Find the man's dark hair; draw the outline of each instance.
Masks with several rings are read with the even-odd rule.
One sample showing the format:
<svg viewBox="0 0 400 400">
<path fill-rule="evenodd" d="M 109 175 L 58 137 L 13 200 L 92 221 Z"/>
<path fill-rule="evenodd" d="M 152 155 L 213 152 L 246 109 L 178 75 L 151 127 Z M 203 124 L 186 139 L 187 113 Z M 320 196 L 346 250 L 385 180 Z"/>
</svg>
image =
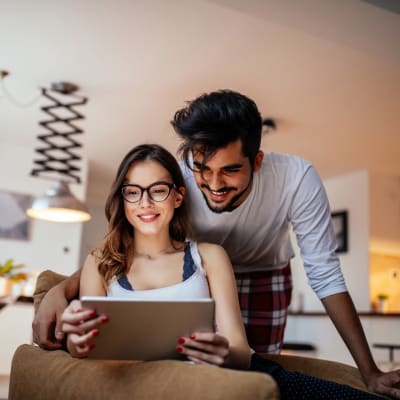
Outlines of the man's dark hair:
<svg viewBox="0 0 400 400">
<path fill-rule="evenodd" d="M 183 108 L 176 112 L 171 123 L 177 133 L 184 141 L 179 149 L 184 161 L 189 165 L 189 156 L 194 151 L 200 151 L 204 154 L 203 165 L 218 150 L 239 139 L 241 140 L 243 155 L 247 157 L 252 165 L 259 150 L 261 141 L 262 118 L 254 101 L 237 92 L 229 90 L 221 90 L 204 94 L 190 102 Z"/>
</svg>

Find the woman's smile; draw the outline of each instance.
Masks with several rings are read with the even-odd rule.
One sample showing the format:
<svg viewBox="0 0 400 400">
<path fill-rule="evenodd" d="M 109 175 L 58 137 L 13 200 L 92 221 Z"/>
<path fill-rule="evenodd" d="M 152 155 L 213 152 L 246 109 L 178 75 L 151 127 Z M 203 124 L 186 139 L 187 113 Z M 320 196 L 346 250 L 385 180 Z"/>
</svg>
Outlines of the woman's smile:
<svg viewBox="0 0 400 400">
<path fill-rule="evenodd" d="M 143 222 L 148 223 L 152 222 L 156 220 L 160 214 L 158 213 L 141 213 L 143 214 L 138 214 L 137 217 Z"/>
</svg>

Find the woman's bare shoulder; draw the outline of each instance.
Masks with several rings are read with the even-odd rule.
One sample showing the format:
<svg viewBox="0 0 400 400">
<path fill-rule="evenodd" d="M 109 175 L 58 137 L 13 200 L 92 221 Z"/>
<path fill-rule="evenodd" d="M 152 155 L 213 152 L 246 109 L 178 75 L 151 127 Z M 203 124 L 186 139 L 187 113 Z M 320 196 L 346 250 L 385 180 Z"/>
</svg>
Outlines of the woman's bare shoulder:
<svg viewBox="0 0 400 400">
<path fill-rule="evenodd" d="M 212 243 L 204 242 L 200 242 L 198 243 L 197 243 L 199 251 L 202 255 L 202 253 L 223 254 L 226 253 L 223 247 L 220 245 Z"/>
<path fill-rule="evenodd" d="M 212 264 L 216 265 L 221 263 L 222 261 L 230 263 L 228 256 L 226 252 L 223 247 L 217 244 L 210 243 L 206 242 L 198 243 L 199 252 L 204 264 Z"/>
</svg>

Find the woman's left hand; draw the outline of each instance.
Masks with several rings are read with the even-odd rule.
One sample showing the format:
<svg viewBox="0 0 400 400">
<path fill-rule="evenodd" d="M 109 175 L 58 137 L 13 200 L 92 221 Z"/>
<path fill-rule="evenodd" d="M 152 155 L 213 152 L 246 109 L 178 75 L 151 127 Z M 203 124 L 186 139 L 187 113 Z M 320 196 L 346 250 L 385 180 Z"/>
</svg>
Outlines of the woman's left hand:
<svg viewBox="0 0 400 400">
<path fill-rule="evenodd" d="M 181 337 L 177 339 L 177 352 L 178 352 L 184 355 L 190 360 L 196 363 L 214 365 L 219 366 L 223 366 L 230 354 L 229 340 L 225 337 L 213 332 L 195 332 L 189 336 L 191 337 Z"/>
</svg>

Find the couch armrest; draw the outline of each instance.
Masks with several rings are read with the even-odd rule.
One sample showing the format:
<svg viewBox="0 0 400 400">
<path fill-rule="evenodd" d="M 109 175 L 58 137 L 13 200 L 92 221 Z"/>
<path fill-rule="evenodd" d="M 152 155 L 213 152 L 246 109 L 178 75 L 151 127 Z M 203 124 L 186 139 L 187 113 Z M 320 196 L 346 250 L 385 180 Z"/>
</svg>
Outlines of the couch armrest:
<svg viewBox="0 0 400 400">
<path fill-rule="evenodd" d="M 268 375 L 260 373 L 240 371 L 202 365 L 191 365 L 185 362 L 168 360 L 147 362 L 139 361 L 123 361 L 75 359 L 62 350 L 48 351 L 32 345 L 20 345 L 14 354 L 10 378 L 9 400 L 75 399 L 106 400 L 111 398 L 117 400 L 132 399 L 139 400 L 143 399 L 208 400 L 241 400 L 245 399 L 264 400 L 279 400 L 279 393 L 275 381 Z"/>
<path fill-rule="evenodd" d="M 318 378 L 333 381 L 341 384 L 345 384 L 364 391 L 369 391 L 363 381 L 360 373 L 358 369 L 352 366 L 339 362 L 313 358 L 300 356 L 288 355 L 260 354 L 265 358 L 270 359 L 279 363 L 286 369 L 290 371 L 295 371 L 314 376 Z"/>
<path fill-rule="evenodd" d="M 48 291 L 54 286 L 61 282 L 67 278 L 65 275 L 58 274 L 50 270 L 46 270 L 39 274 L 37 280 L 35 290 L 33 296 L 34 306 L 35 315 L 43 298 Z"/>
</svg>

